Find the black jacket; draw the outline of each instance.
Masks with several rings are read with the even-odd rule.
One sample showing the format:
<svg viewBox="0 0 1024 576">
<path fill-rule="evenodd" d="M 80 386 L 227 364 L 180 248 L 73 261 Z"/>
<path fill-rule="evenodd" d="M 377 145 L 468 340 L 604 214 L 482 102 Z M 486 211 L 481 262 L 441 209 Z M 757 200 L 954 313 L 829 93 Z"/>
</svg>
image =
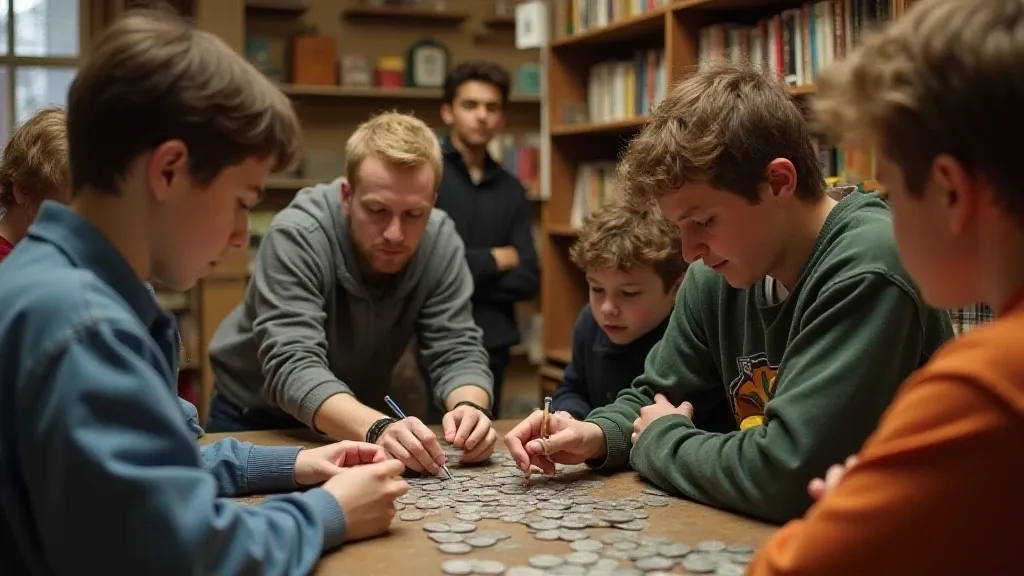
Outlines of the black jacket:
<svg viewBox="0 0 1024 576">
<path fill-rule="evenodd" d="M 518 179 L 489 157 L 480 183 L 474 183 L 459 152 L 444 137 L 444 169 L 436 206 L 443 210 L 454 220 L 456 228 L 466 247 L 466 259 L 474 280 L 473 311 L 475 321 L 484 333 L 484 345 L 489 350 L 501 350 L 518 343 L 520 339 L 514 309 L 514 302 L 535 298 L 539 289 L 539 270 L 537 252 L 534 244 L 530 208 L 524 188 Z M 501 273 L 490 252 L 492 247 L 514 246 L 519 254 L 519 266 Z"/>
</svg>

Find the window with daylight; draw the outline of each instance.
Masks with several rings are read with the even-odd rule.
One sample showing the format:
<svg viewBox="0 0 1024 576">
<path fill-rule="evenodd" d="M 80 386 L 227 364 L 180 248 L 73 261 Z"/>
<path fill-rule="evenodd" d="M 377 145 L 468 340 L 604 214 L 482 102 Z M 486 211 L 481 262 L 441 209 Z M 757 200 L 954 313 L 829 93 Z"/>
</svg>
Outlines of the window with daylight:
<svg viewBox="0 0 1024 576">
<path fill-rule="evenodd" d="M 14 126 L 26 120 L 39 109 L 51 105 L 66 105 L 67 92 L 76 72 L 82 47 L 81 0 L 0 0 L 0 134 L 8 135 Z"/>
</svg>

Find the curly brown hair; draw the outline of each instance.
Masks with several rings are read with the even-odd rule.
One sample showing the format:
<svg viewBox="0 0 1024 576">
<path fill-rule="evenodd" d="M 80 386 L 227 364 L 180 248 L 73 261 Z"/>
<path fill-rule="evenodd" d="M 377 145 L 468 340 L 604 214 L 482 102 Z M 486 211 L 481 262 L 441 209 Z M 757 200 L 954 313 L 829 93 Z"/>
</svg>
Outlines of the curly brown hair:
<svg viewBox="0 0 1024 576">
<path fill-rule="evenodd" d="M 623 183 L 623 196 L 633 203 L 645 204 L 688 183 L 706 181 L 716 188 L 734 193 L 753 203 L 758 203 L 760 186 L 765 180 L 767 165 L 776 158 L 786 158 L 794 164 L 797 176 L 797 197 L 808 200 L 820 198 L 825 192 L 824 179 L 807 123 L 782 82 L 747 64 L 718 62 L 688 77 L 676 85 L 652 113 L 650 119 L 628 146 L 619 165 L 619 181 Z"/>
<path fill-rule="evenodd" d="M 576 241 L 570 250 L 570 259 L 584 271 L 605 268 L 613 268 L 626 272 L 638 267 L 651 267 L 661 279 L 665 290 L 669 290 L 686 272 L 688 266 L 683 258 L 681 240 L 678 228 L 664 217 L 655 206 L 640 207 L 621 201 L 613 201 L 591 214 L 585 221 Z"/>
<path fill-rule="evenodd" d="M 0 207 L 9 208 L 15 203 L 14 194 L 15 185 L 22 193 L 40 200 L 58 195 L 69 187 L 68 151 L 65 110 L 59 107 L 49 107 L 41 110 L 13 131 L 4 148 L 0 163 Z"/>
<path fill-rule="evenodd" d="M 954 155 L 973 175 L 984 178 L 996 188 L 996 198 L 1016 217 L 1024 221 L 1024 194 L 1020 193 L 1019 152 L 1012 144 L 1024 130 L 1024 115 L 1019 111 L 1024 97 L 1024 81 L 1018 67 L 1024 56 L 1024 0 L 920 0 L 892 24 L 865 38 L 859 48 L 842 61 L 823 71 L 812 106 L 819 124 L 839 143 L 874 149 L 901 168 L 908 193 L 917 197 L 924 191 L 936 155 Z"/>
</svg>

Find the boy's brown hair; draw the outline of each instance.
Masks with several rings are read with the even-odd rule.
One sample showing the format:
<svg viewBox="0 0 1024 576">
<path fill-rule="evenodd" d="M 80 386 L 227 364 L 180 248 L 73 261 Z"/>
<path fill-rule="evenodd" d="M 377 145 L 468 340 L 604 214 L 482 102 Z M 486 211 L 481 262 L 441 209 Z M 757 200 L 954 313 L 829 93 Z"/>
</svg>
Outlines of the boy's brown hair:
<svg viewBox="0 0 1024 576">
<path fill-rule="evenodd" d="M 439 140 L 435 132 L 422 120 L 413 116 L 396 112 L 387 112 L 375 116 L 360 125 L 346 142 L 346 167 L 347 177 L 354 191 L 358 186 L 357 177 L 359 167 L 367 157 L 374 156 L 390 166 L 398 168 L 416 168 L 429 164 L 435 175 L 434 187 L 435 191 L 440 184 L 443 167 L 443 159 Z"/>
<path fill-rule="evenodd" d="M 770 161 L 781 157 L 792 161 L 797 174 L 797 196 L 808 200 L 822 197 L 825 187 L 821 167 L 811 139 L 808 125 L 786 88 L 779 80 L 749 66 L 723 62 L 713 64 L 681 81 L 653 111 L 648 122 L 628 146 L 619 166 L 619 181 L 623 183 L 623 194 L 629 201 L 645 204 L 688 183 L 705 181 L 717 188 L 737 194 L 753 204 L 758 203 L 760 186 L 766 182 L 766 168 Z"/>
<path fill-rule="evenodd" d="M 68 150 L 66 126 L 66 113 L 62 107 L 48 107 L 37 112 L 34 116 L 14 130 L 4 147 L 0 163 L 0 207 L 8 208 L 15 204 L 14 187 L 18 188 L 21 193 L 41 200 L 56 196 L 68 188 Z"/>
<path fill-rule="evenodd" d="M 837 141 L 875 150 L 901 167 L 907 191 L 914 196 L 922 194 L 935 156 L 946 153 L 956 157 L 970 172 L 993 183 L 998 198 L 1012 214 L 1024 222 L 1024 194 L 1020 194 L 1020 152 L 1014 144 L 1024 132 L 1024 78 L 1019 67 L 1024 60 L 1024 0 L 920 0 L 891 25 L 866 38 L 852 55 L 824 72 L 818 82 L 819 94 L 811 104 L 820 123 Z"/>
<path fill-rule="evenodd" d="M 172 139 L 182 140 L 189 150 L 190 169 L 198 185 L 207 185 L 226 168 L 252 158 L 271 159 L 273 172 L 292 166 L 301 149 L 301 127 L 289 100 L 272 83 L 216 36 L 192 27 L 168 11 L 145 9 L 131 11 L 102 34 L 69 89 L 68 124 L 71 181 L 74 192 L 90 186 L 104 193 L 117 194 L 126 170 L 140 155 Z"/>
<path fill-rule="evenodd" d="M 651 267 L 661 279 L 665 290 L 669 290 L 685 273 L 688 267 L 682 255 L 682 245 L 678 228 L 666 219 L 655 206 L 636 206 L 623 201 L 616 200 L 598 209 L 586 219 L 577 240 L 570 250 L 570 260 L 584 271 L 611 268 L 626 272 L 638 267 Z"/>
</svg>

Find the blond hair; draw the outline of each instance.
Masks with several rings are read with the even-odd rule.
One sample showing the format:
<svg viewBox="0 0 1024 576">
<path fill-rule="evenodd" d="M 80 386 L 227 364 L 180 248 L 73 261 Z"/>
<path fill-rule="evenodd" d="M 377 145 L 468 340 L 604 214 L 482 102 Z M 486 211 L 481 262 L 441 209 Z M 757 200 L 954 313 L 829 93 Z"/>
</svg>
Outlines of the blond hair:
<svg viewBox="0 0 1024 576">
<path fill-rule="evenodd" d="M 818 84 L 819 94 L 811 104 L 820 125 L 840 143 L 875 149 L 902 169 L 907 191 L 915 196 L 923 192 L 935 156 L 945 153 L 953 155 L 971 172 L 995 185 L 1000 201 L 1019 218 L 1024 218 L 1024 195 L 1020 194 L 1019 152 L 1013 144 L 1024 131 L 1024 114 L 1020 113 L 1024 95 L 1024 83 L 1019 66 L 1024 60 L 1024 0 L 923 0 L 916 3 L 893 24 L 864 39 L 860 47 L 845 60 L 823 72 Z"/>
<path fill-rule="evenodd" d="M 270 160 L 275 172 L 293 165 L 301 151 L 301 127 L 290 101 L 273 83 L 213 34 L 196 29 L 175 16 L 161 10 L 133 10 L 102 33 L 73 82 L 68 97 L 68 134 L 72 185 L 75 191 L 87 186 L 115 195 L 126 170 L 140 155 L 168 141 L 181 139 L 188 148 L 190 173 L 201 186 L 209 183 L 226 168 L 251 159 Z"/>
<path fill-rule="evenodd" d="M 7 208 L 15 204 L 14 191 L 15 186 L 22 193 L 40 200 L 56 196 L 68 188 L 68 152 L 65 110 L 59 107 L 48 107 L 37 112 L 34 116 L 14 130 L 7 142 L 0 158 L 0 206 Z"/>
<path fill-rule="evenodd" d="M 392 111 L 379 114 L 361 124 L 350 137 L 346 144 L 346 169 L 348 178 L 354 188 L 358 185 L 357 180 L 358 168 L 367 157 L 375 157 L 393 167 L 407 169 L 430 165 L 435 175 L 434 189 L 439 187 L 443 168 L 443 159 L 438 136 L 421 120 L 413 116 Z"/>
<path fill-rule="evenodd" d="M 613 200 L 590 215 L 585 221 L 576 241 L 569 251 L 572 262 L 585 271 L 611 268 L 626 272 L 638 267 L 651 267 L 661 279 L 666 290 L 682 277 L 688 266 L 683 258 L 680 234 L 678 228 L 666 219 L 655 206 L 636 206 L 620 200 Z"/>
<path fill-rule="evenodd" d="M 682 80 L 652 112 L 650 119 L 628 146 L 619 165 L 619 181 L 623 183 L 623 195 L 629 201 L 645 204 L 688 183 L 707 182 L 720 189 L 737 194 L 752 203 L 758 202 L 760 187 L 765 181 L 767 164 L 777 158 L 787 158 L 794 164 L 798 178 L 797 196 L 806 199 L 817 198 L 824 194 L 823 176 L 806 122 L 781 81 L 748 65 L 719 62 Z"/>
</svg>

